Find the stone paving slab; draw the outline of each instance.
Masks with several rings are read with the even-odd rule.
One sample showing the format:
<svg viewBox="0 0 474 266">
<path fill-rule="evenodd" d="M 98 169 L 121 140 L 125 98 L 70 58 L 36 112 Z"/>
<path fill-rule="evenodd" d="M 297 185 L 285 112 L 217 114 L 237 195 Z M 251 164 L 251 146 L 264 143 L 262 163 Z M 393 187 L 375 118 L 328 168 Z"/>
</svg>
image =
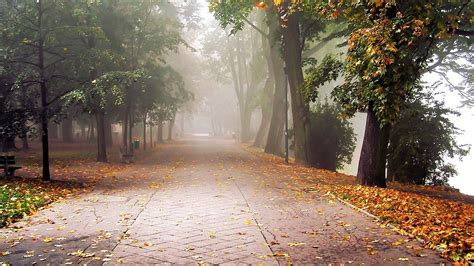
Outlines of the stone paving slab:
<svg viewBox="0 0 474 266">
<path fill-rule="evenodd" d="M 53 204 L 26 222 L 15 224 L 19 229 L 9 228 L 0 230 L 0 250 L 13 252 L 0 260 L 16 264 L 120 264 L 195 264 L 199 263 L 218 264 L 305 264 L 314 263 L 417 264 L 435 264 L 448 263 L 431 250 L 421 250 L 414 254 L 413 249 L 405 248 L 418 244 L 388 229 L 380 227 L 376 222 L 344 205 L 320 194 L 304 192 L 300 184 L 293 182 L 289 168 L 280 168 L 241 150 L 230 141 L 192 140 L 166 145 L 153 156 L 113 178 L 103 179 L 92 193 Z M 397 246 L 391 244 L 401 239 L 404 244 Z"/>
</svg>

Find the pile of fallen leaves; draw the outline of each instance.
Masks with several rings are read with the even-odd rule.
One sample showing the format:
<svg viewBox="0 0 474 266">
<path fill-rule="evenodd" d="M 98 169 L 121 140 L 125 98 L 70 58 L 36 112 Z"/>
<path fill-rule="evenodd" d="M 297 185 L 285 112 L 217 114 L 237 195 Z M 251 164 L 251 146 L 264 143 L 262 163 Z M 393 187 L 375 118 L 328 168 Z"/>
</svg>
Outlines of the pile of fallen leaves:
<svg viewBox="0 0 474 266">
<path fill-rule="evenodd" d="M 5 226 L 27 215 L 30 215 L 34 213 L 41 207 L 61 198 L 68 196 L 77 190 L 78 186 L 61 182 L 43 182 L 39 180 L 17 179 L 13 181 L 5 182 L 0 183 L 0 227 Z"/>
<path fill-rule="evenodd" d="M 382 221 L 395 225 L 400 233 L 408 236 L 420 238 L 425 241 L 427 247 L 434 249 L 442 250 L 442 256 L 455 261 L 469 260 L 473 258 L 474 238 L 474 205 L 444 200 L 436 199 L 416 194 L 403 192 L 391 189 L 385 189 L 370 187 L 343 185 L 324 185 L 326 190 L 336 195 L 340 198 L 378 217 Z"/>
</svg>

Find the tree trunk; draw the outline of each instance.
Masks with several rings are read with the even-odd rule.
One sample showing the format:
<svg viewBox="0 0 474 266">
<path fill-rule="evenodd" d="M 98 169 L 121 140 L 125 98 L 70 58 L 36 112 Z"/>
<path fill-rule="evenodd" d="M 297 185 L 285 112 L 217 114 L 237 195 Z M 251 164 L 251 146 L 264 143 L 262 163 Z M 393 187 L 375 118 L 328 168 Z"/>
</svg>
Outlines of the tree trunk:
<svg viewBox="0 0 474 266">
<path fill-rule="evenodd" d="M 246 107 L 242 107 L 241 109 L 240 116 L 241 134 L 240 139 L 242 143 L 245 143 L 250 141 L 250 129 L 251 117 L 251 113 Z"/>
<path fill-rule="evenodd" d="M 105 133 L 105 137 L 106 145 L 109 147 L 113 146 L 112 126 L 111 120 L 109 116 L 105 114 L 104 119 Z"/>
<path fill-rule="evenodd" d="M 387 179 L 391 181 L 391 182 L 398 181 L 396 176 L 395 175 L 395 166 L 389 156 L 387 158 Z"/>
<path fill-rule="evenodd" d="M 57 124 L 53 122 L 51 124 L 50 122 L 48 126 L 49 128 L 50 137 L 53 139 L 58 139 L 59 136 L 58 131 L 58 124 Z"/>
<path fill-rule="evenodd" d="M 311 131 L 309 105 L 305 102 L 300 90 L 304 82 L 302 66 L 302 51 L 301 47 L 299 21 L 300 13 L 295 12 L 288 16 L 288 20 L 285 27 L 282 28 L 284 45 L 284 58 L 286 65 L 286 71 L 288 75 L 291 99 L 291 104 L 293 116 L 294 144 L 294 149 L 296 162 L 308 165 L 314 165 L 314 164 L 311 152 Z"/>
<path fill-rule="evenodd" d="M 80 128 L 81 126 L 81 136 L 82 140 L 85 140 L 86 138 L 87 133 L 86 132 L 86 125 L 81 123 Z"/>
<path fill-rule="evenodd" d="M 20 137 L 22 141 L 22 149 L 25 151 L 29 150 L 29 146 L 28 135 L 29 131 L 28 126 L 28 120 L 26 117 L 22 117 L 21 120 L 21 132 Z M 27 87 L 25 86 L 21 86 L 21 94 L 22 92 L 21 101 L 21 107 L 26 110 L 29 106 L 28 101 Z"/>
<path fill-rule="evenodd" d="M 42 17 L 44 11 L 42 5 L 42 0 L 37 0 L 38 18 L 37 24 L 39 36 L 38 41 L 38 64 L 40 83 L 41 110 L 41 115 L 42 155 L 42 172 L 44 181 L 51 181 L 49 158 L 49 147 L 48 124 L 48 91 L 47 87 L 45 74 L 44 55 L 44 39 L 42 23 Z"/>
<path fill-rule="evenodd" d="M 1 139 L 2 143 L 1 144 L 2 152 L 8 152 L 14 150 L 16 150 L 15 141 L 15 137 L 6 137 Z"/>
<path fill-rule="evenodd" d="M 369 102 L 364 138 L 359 163 L 357 177 L 358 183 L 362 185 L 371 186 L 386 187 L 386 180 L 385 176 L 386 164 L 386 160 L 388 147 L 390 128 L 389 124 L 381 127 L 373 109 L 373 102 Z"/>
<path fill-rule="evenodd" d="M 129 112 L 129 121 L 128 126 L 129 124 L 128 140 L 129 154 L 133 154 L 134 153 L 133 138 L 133 122 L 134 124 L 132 117 L 132 110 L 130 107 Z"/>
<path fill-rule="evenodd" d="M 90 140 L 91 134 L 91 130 L 92 130 L 89 122 L 88 125 L 86 135 L 86 139 L 84 140 L 88 141 Z"/>
<path fill-rule="evenodd" d="M 21 138 L 22 140 L 22 149 L 26 151 L 27 150 L 29 150 L 29 145 L 28 136 L 26 135 Z"/>
<path fill-rule="evenodd" d="M 147 140 L 146 139 L 146 121 L 147 115 L 145 114 L 143 121 L 143 150 L 146 150 L 146 144 Z"/>
<path fill-rule="evenodd" d="M 265 84 L 263 92 L 263 96 L 261 102 L 261 111 L 262 115 L 260 124 L 253 146 L 260 148 L 266 147 L 265 146 L 269 130 L 271 119 L 272 92 L 274 87 L 274 78 L 272 74 L 271 65 L 270 60 L 268 55 L 267 58 L 268 72 L 268 77 Z M 268 51 L 268 45 L 263 45 L 264 50 Z M 263 39 L 264 43 L 267 40 Z"/>
<path fill-rule="evenodd" d="M 182 138 L 184 137 L 185 127 L 184 125 L 185 121 L 184 122 L 185 118 L 184 113 L 181 113 L 180 120 L 180 137 Z"/>
<path fill-rule="evenodd" d="M 73 123 L 72 119 L 67 118 L 62 121 L 62 141 L 66 143 L 72 143 L 73 141 Z"/>
<path fill-rule="evenodd" d="M 42 145 L 42 165 L 43 167 L 42 172 L 44 181 L 50 181 L 51 179 L 49 165 L 49 145 L 48 130 L 47 97 L 47 88 L 44 80 L 42 80 L 40 84 L 41 102 L 42 111 L 41 112 Z M 42 58 L 43 52 L 40 53 L 41 62 L 44 62 Z M 41 0 L 38 2 L 41 3 Z"/>
<path fill-rule="evenodd" d="M 153 125 L 154 124 L 150 123 L 149 128 L 149 132 L 150 144 L 150 148 L 153 148 L 154 147 L 153 140 Z"/>
<path fill-rule="evenodd" d="M 273 9 L 269 8 L 267 11 L 267 22 L 269 29 L 269 33 L 270 59 L 270 63 L 271 67 L 270 70 L 274 79 L 274 89 L 272 109 L 272 114 L 267 142 L 265 148 L 265 152 L 279 156 L 283 156 L 282 143 L 284 134 L 285 112 L 287 111 L 285 105 L 285 82 L 286 82 L 284 70 L 284 63 L 281 54 L 281 47 L 280 42 L 281 36 L 281 32 L 279 28 L 278 18 L 276 17 L 276 13 L 273 6 Z"/>
<path fill-rule="evenodd" d="M 95 135 L 95 124 L 93 120 L 91 120 L 90 123 L 89 142 L 91 142 L 95 141 L 96 136 Z"/>
<path fill-rule="evenodd" d="M 127 105 L 126 110 L 125 109 L 124 114 L 122 128 L 122 141 L 123 149 L 125 153 L 128 153 L 128 120 L 129 116 L 128 115 L 128 107 Z"/>
<path fill-rule="evenodd" d="M 237 45 L 237 51 L 236 55 L 237 63 L 238 76 L 240 87 L 240 91 L 241 95 L 239 99 L 240 119 L 241 130 L 240 139 L 242 143 L 250 142 L 250 126 L 252 114 L 251 101 L 251 90 L 255 89 L 249 83 L 247 72 L 247 67 L 248 63 L 244 55 L 244 50 L 243 46 L 244 40 L 238 38 Z"/>
<path fill-rule="evenodd" d="M 24 120 L 21 123 L 22 131 L 20 137 L 22 141 L 22 148 L 24 151 L 29 150 L 28 134 L 27 125 L 26 126 L 27 122 L 28 121 Z"/>
<path fill-rule="evenodd" d="M 97 162 L 107 162 L 107 158 L 106 121 L 105 112 L 102 107 L 97 106 L 95 112 L 96 123 L 97 133 L 97 138 L 96 142 L 97 148 Z M 98 69 L 94 62 L 90 66 L 89 81 L 95 81 L 98 75 Z M 95 35 L 88 35 L 87 41 L 88 49 L 91 50 L 96 47 Z M 86 19 L 88 26 L 91 26 L 91 22 L 88 16 Z"/>
<path fill-rule="evenodd" d="M 157 137 L 157 142 L 159 143 L 163 143 L 163 124 L 162 120 L 158 120 Z"/>
<path fill-rule="evenodd" d="M 256 136 L 255 141 L 253 146 L 260 148 L 261 148 L 265 147 L 266 141 L 269 131 L 271 119 L 271 112 L 262 108 L 262 120 Z"/>
<path fill-rule="evenodd" d="M 272 68 L 271 58 L 270 43 L 268 37 L 262 36 L 262 50 L 264 51 L 268 74 L 263 91 L 263 96 L 261 102 L 261 107 L 262 117 L 260 125 L 255 139 L 254 146 L 261 148 L 265 147 L 268 136 L 272 113 L 272 96 L 274 89 L 275 85 L 275 81 L 274 74 Z"/>
<path fill-rule="evenodd" d="M 172 118 L 169 122 L 168 133 L 168 140 L 171 141 L 173 140 L 173 135 L 172 137 L 173 131 L 173 129 L 175 121 L 175 116 L 174 114 Z"/>
<path fill-rule="evenodd" d="M 97 132 L 97 161 L 100 162 L 107 162 L 106 144 L 105 123 L 104 113 L 100 112 L 96 112 Z"/>
</svg>

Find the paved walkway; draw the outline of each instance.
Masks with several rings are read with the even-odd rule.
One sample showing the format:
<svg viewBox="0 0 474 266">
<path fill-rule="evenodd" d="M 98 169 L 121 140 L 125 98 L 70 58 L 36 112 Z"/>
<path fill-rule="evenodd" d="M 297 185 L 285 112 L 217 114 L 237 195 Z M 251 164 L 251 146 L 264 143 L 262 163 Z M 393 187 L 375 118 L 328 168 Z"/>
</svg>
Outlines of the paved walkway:
<svg viewBox="0 0 474 266">
<path fill-rule="evenodd" d="M 180 264 L 202 263 L 217 264 L 228 263 L 265 264 L 308 263 L 431 264 L 447 263 L 431 250 L 414 251 L 411 247 L 418 244 L 386 228 L 382 228 L 370 219 L 323 195 L 304 192 L 301 184 L 293 182 L 291 167 L 266 162 L 240 149 L 229 140 L 203 140 L 183 141 L 166 145 L 150 158 L 115 177 L 105 179 L 99 183 L 92 193 L 53 204 L 25 222 L 16 223 L 15 228 L 0 229 L 0 252 L 12 252 L 5 256 L 0 256 L 0 260 L 16 264 L 75 264 L 79 263 L 96 264 L 108 263 L 145 264 L 165 263 Z"/>
</svg>

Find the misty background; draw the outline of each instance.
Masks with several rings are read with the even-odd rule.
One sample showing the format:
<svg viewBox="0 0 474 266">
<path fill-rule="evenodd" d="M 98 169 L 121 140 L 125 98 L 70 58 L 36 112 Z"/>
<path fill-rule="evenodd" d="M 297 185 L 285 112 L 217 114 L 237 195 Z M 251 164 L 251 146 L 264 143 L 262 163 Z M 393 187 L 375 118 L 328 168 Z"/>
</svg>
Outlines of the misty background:
<svg viewBox="0 0 474 266">
<path fill-rule="evenodd" d="M 198 70 L 200 78 L 194 81 L 192 86 L 197 95 L 194 107 L 197 112 L 193 112 L 188 121 L 188 127 L 197 134 L 205 134 L 212 131 L 212 122 L 221 121 L 227 130 L 239 131 L 238 103 L 230 80 L 226 82 L 216 77 L 199 67 L 199 62 L 187 65 L 188 70 Z M 474 109 L 462 105 L 462 97 L 455 91 L 450 90 L 445 81 L 442 84 L 437 86 L 436 91 L 439 95 L 435 98 L 444 100 L 445 106 L 460 113 L 459 116 L 451 115 L 450 119 L 463 133 L 457 137 L 458 144 L 474 145 L 474 139 Z M 207 0 L 197 0 L 200 6 L 199 15 L 202 19 L 200 28 L 195 37 L 187 40 L 197 48 L 196 59 L 205 62 L 206 58 L 202 54 L 206 44 L 214 42 L 212 34 L 222 31 L 211 13 L 207 9 Z M 450 160 L 456 167 L 458 174 L 449 179 L 449 184 L 464 194 L 474 195 L 474 180 L 471 175 L 474 170 L 474 154 L 472 150 L 461 160 Z M 358 114 L 350 120 L 357 136 L 357 142 L 351 163 L 345 166 L 341 172 L 352 175 L 356 174 L 364 132 L 365 122 L 365 114 Z M 333 40 L 317 53 L 323 56 L 326 52 L 344 52 L 344 47 L 335 50 L 334 47 L 342 40 Z M 254 110 L 252 118 L 252 133 L 256 134 L 261 117 L 259 110 Z M 430 73 L 422 77 L 427 86 L 443 78 L 435 73 Z M 320 98 L 329 97 L 332 89 L 337 83 L 337 81 L 322 86 Z M 460 77 L 454 73 L 448 73 L 449 81 L 456 84 L 460 84 Z M 253 31 L 249 26 L 244 30 Z"/>
</svg>

